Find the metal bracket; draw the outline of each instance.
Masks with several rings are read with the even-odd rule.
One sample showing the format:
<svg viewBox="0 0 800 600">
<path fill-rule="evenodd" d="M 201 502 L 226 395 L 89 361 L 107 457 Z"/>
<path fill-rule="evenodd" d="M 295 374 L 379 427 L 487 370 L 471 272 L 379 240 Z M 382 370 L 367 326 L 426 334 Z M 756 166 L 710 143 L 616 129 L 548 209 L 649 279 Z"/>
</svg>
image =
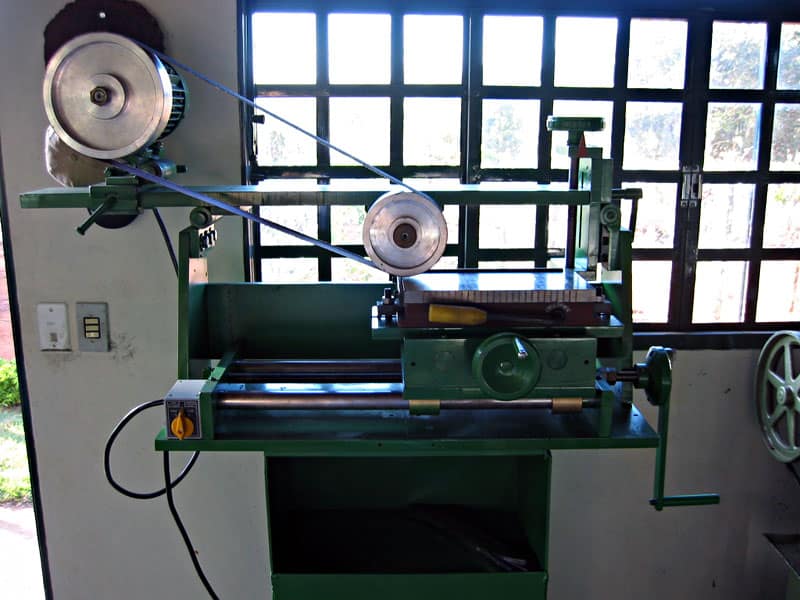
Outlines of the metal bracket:
<svg viewBox="0 0 800 600">
<path fill-rule="evenodd" d="M 682 176 L 681 199 L 680 204 L 681 208 L 697 208 L 702 198 L 702 173 L 699 166 L 686 166 L 682 167 Z"/>
</svg>

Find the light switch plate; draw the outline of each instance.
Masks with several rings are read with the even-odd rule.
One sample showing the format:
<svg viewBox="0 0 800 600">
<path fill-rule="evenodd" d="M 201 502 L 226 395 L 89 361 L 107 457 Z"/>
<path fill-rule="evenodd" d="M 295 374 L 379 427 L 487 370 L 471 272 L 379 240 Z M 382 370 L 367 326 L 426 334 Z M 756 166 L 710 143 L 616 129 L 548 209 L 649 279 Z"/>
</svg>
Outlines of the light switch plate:
<svg viewBox="0 0 800 600">
<path fill-rule="evenodd" d="M 69 328 L 67 314 L 67 303 L 41 303 L 37 305 L 37 318 L 39 334 L 39 341 L 40 349 L 44 351 L 57 351 L 70 350 Z"/>
<path fill-rule="evenodd" d="M 83 352 L 109 352 L 108 303 L 97 303 L 77 302 L 76 307 L 76 321 L 78 336 L 78 349 Z"/>
</svg>

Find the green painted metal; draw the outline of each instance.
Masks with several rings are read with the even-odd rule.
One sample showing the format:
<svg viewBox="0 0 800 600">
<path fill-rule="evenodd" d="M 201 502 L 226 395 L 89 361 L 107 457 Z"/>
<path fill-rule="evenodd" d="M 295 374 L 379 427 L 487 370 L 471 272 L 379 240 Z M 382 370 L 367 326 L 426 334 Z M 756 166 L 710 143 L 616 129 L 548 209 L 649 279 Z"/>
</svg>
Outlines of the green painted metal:
<svg viewBox="0 0 800 600">
<path fill-rule="evenodd" d="M 437 417 L 412 417 L 398 413 L 392 418 L 385 414 L 363 415 L 339 415 L 324 422 L 308 421 L 301 415 L 281 413 L 261 415 L 246 412 L 243 418 L 262 423 L 249 423 L 248 437 L 239 436 L 232 430 L 213 439 L 187 440 L 170 440 L 161 432 L 155 440 L 155 450 L 186 451 L 262 452 L 271 456 L 408 456 L 519 455 L 539 453 L 543 450 L 577 449 L 592 450 L 619 448 L 657 448 L 659 437 L 635 406 L 617 404 L 613 407 L 609 434 L 605 437 L 597 436 L 598 424 L 590 415 L 550 415 L 548 411 L 531 411 L 530 421 L 521 423 L 531 437 L 444 437 L 448 433 L 456 436 L 459 430 L 435 429 L 429 431 L 428 426 L 448 418 L 444 411 Z M 520 412 L 502 416 L 505 420 L 522 418 Z"/>
<path fill-rule="evenodd" d="M 224 378 L 227 371 L 236 356 L 235 352 L 232 351 L 225 354 L 215 367 L 210 372 L 200 394 L 200 402 L 202 429 L 205 432 L 203 437 L 212 437 L 215 435 L 214 428 L 214 420 L 215 406 L 214 391 L 218 382 Z"/>
<path fill-rule="evenodd" d="M 414 597 L 492 597 L 500 591 L 512 590 L 512 598 L 545 598 L 546 586 L 550 453 L 540 452 L 526 456 L 481 456 L 410 458 L 384 457 L 362 458 L 267 458 L 267 481 L 274 597 L 301 597 L 383 597 L 385 582 L 390 582 L 389 597 L 399 597 L 397 588 Z M 512 572 L 505 556 L 511 556 L 527 565 L 527 572 Z M 322 594 L 318 586 L 322 581 L 328 586 Z M 472 586 L 478 586 L 480 595 L 476 596 Z"/>
<path fill-rule="evenodd" d="M 760 353 L 756 368 L 754 391 L 755 405 L 763 439 L 770 454 L 779 461 L 787 464 L 795 461 L 800 455 L 800 448 L 797 441 L 797 416 L 800 411 L 800 377 L 794 377 L 800 367 L 797 363 L 797 353 L 800 348 L 800 332 L 790 331 L 780 331 L 772 335 L 765 343 Z"/>
<path fill-rule="evenodd" d="M 22 208 L 82 208 L 95 209 L 108 199 L 113 198 L 113 205 L 107 208 L 106 214 L 130 214 L 154 207 L 187 207 L 206 206 L 200 202 L 172 191 L 153 188 L 102 184 L 84 188 L 50 188 L 21 194 Z M 312 186 L 306 185 L 292 186 L 282 182 L 275 182 L 271 185 L 251 186 L 207 186 L 186 188 L 238 206 L 247 205 L 313 205 L 320 206 L 347 205 L 366 206 L 372 204 L 379 196 L 393 188 L 378 185 L 372 190 L 359 185 L 346 186 L 341 184 Z M 563 184 L 540 185 L 527 183 L 506 183 L 508 184 L 461 185 L 433 184 L 420 188 L 440 203 L 473 206 L 488 204 L 580 205 L 589 203 L 589 192 L 582 190 L 570 190 Z M 213 213 L 219 214 L 219 208 L 209 207 Z"/>
<path fill-rule="evenodd" d="M 645 362 L 636 364 L 638 379 L 634 386 L 645 390 L 649 401 L 659 409 L 658 422 L 659 443 L 656 454 L 653 493 L 650 503 L 658 512 L 667 507 L 674 507 L 718 504 L 720 500 L 719 494 L 695 494 L 675 496 L 665 496 L 664 492 L 665 484 L 670 400 L 672 379 L 671 374 L 671 348 L 652 347 L 647 354 Z"/>
<path fill-rule="evenodd" d="M 599 131 L 603 129 L 605 125 L 605 120 L 601 117 L 568 117 L 548 116 L 546 126 L 549 131 L 567 131 L 571 133 L 581 134 L 586 131 Z"/>
<path fill-rule="evenodd" d="M 395 357 L 399 355 L 399 341 L 372 341 L 369 318 L 371 308 L 381 295 L 386 284 L 341 284 L 329 283 L 286 285 L 247 283 L 214 283 L 202 286 L 205 309 L 193 315 L 199 333 L 191 342 L 188 354 L 193 359 L 218 358 L 234 347 L 240 358 L 375 358 Z"/>
<path fill-rule="evenodd" d="M 352 600 L 442 600 L 448 598 L 457 598 L 461 600 L 484 600 L 502 597 L 503 600 L 538 600 L 546 597 L 547 575 L 544 571 L 528 573 L 424 575 L 397 575 L 393 574 L 359 575 L 272 575 L 273 600 L 294 600 L 301 598 L 335 600 L 343 599 Z"/>
<path fill-rule="evenodd" d="M 462 337 L 466 335 L 487 337 L 497 332 L 496 328 L 480 326 L 468 327 L 448 327 L 402 328 L 393 323 L 388 323 L 384 320 L 378 318 L 377 311 L 373 310 L 371 322 L 371 330 L 373 339 L 380 340 L 402 340 L 408 338 L 423 338 Z M 599 339 L 604 338 L 619 338 L 624 335 L 625 329 L 621 321 L 614 316 L 611 316 L 607 325 L 603 325 L 579 327 L 558 327 L 558 334 L 570 338 L 586 337 Z M 541 334 L 541 327 L 531 326 L 517 326 L 513 330 L 531 336 Z"/>
<path fill-rule="evenodd" d="M 530 350 L 530 360 L 536 360 L 536 376 L 535 389 L 527 388 L 516 394 L 509 395 L 493 393 L 485 388 L 474 369 L 475 356 L 481 356 L 481 348 L 485 362 L 487 344 L 495 347 L 498 341 L 503 341 L 496 335 L 513 336 L 519 335 L 504 333 L 487 336 L 431 339 L 409 338 L 405 340 L 402 354 L 404 381 L 404 397 L 411 399 L 469 399 L 490 397 L 507 400 L 513 397 L 546 398 L 572 396 L 595 397 L 595 359 L 597 351 L 596 339 L 590 338 L 532 338 L 520 335 Z"/>
<path fill-rule="evenodd" d="M 523 337 L 512 333 L 498 333 L 480 342 L 472 355 L 471 372 L 481 389 L 488 397 L 503 400 L 511 400 L 523 398 L 530 395 L 539 382 L 542 369 L 542 359 L 536 347 Z M 568 360 L 566 352 L 562 351 L 563 360 L 557 359 L 565 364 Z M 594 352 L 590 357 L 594 359 Z"/>
<path fill-rule="evenodd" d="M 186 379 L 191 377 L 191 361 L 190 350 L 204 344 L 204 340 L 200 336 L 199 326 L 204 319 L 205 307 L 204 287 L 198 284 L 207 281 L 207 267 L 200 256 L 201 252 L 200 248 L 199 231 L 196 227 L 189 227 L 179 232 L 178 256 L 178 379 Z"/>
</svg>

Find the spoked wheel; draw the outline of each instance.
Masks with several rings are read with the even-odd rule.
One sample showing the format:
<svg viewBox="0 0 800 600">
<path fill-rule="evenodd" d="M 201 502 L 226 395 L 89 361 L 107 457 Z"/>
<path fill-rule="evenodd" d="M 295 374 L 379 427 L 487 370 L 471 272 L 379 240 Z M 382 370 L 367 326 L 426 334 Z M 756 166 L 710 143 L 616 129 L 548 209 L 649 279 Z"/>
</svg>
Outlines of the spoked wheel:
<svg viewBox="0 0 800 600">
<path fill-rule="evenodd" d="M 766 343 L 760 354 L 756 374 L 756 404 L 758 416 L 765 442 L 771 454 L 780 461 L 789 463 L 800 457 L 800 442 L 799 437 L 800 417 L 800 335 L 796 332 L 785 331 L 775 333 Z"/>
</svg>

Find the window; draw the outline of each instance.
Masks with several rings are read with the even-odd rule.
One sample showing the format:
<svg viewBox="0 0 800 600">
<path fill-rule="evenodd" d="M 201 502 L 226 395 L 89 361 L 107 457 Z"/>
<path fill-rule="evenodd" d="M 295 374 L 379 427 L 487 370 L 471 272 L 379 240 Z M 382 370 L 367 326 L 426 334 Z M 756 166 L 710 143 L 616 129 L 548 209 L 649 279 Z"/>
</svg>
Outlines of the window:
<svg viewBox="0 0 800 600">
<path fill-rule="evenodd" d="M 716 11 L 651 14 L 592 10 L 589 17 L 575 11 L 477 9 L 455 3 L 427 6 L 424 13 L 380 2 L 360 14 L 340 2 L 328 11 L 314 4 L 292 6 L 257 0 L 247 10 L 245 40 L 250 40 L 244 76 L 249 93 L 264 106 L 408 182 L 441 181 L 480 183 L 518 180 L 545 183 L 567 181 L 565 133 L 545 131 L 547 115 L 603 116 L 607 128 L 587 135 L 587 141 L 614 159 L 614 187 L 642 187 L 645 196 L 637 203 L 633 251 L 633 315 L 639 331 L 762 330 L 800 322 L 800 9 L 754 10 L 750 20 Z M 513 206 L 446 207 L 450 243 L 438 268 L 547 266 L 564 254 L 566 208 Z M 275 178 L 301 178 L 313 185 L 342 179 L 373 184 L 373 173 L 268 118 L 245 129 L 252 149 L 246 167 L 252 183 Z M 284 240 L 267 231 L 253 231 L 257 275 L 268 281 L 366 280 L 376 274 L 310 246 Z M 295 207 L 274 219 L 362 254 L 363 206 Z M 702 177 L 702 193 L 691 196 L 689 184 L 695 175 Z M 622 201 L 624 223 L 632 213 L 631 201 Z"/>
</svg>

